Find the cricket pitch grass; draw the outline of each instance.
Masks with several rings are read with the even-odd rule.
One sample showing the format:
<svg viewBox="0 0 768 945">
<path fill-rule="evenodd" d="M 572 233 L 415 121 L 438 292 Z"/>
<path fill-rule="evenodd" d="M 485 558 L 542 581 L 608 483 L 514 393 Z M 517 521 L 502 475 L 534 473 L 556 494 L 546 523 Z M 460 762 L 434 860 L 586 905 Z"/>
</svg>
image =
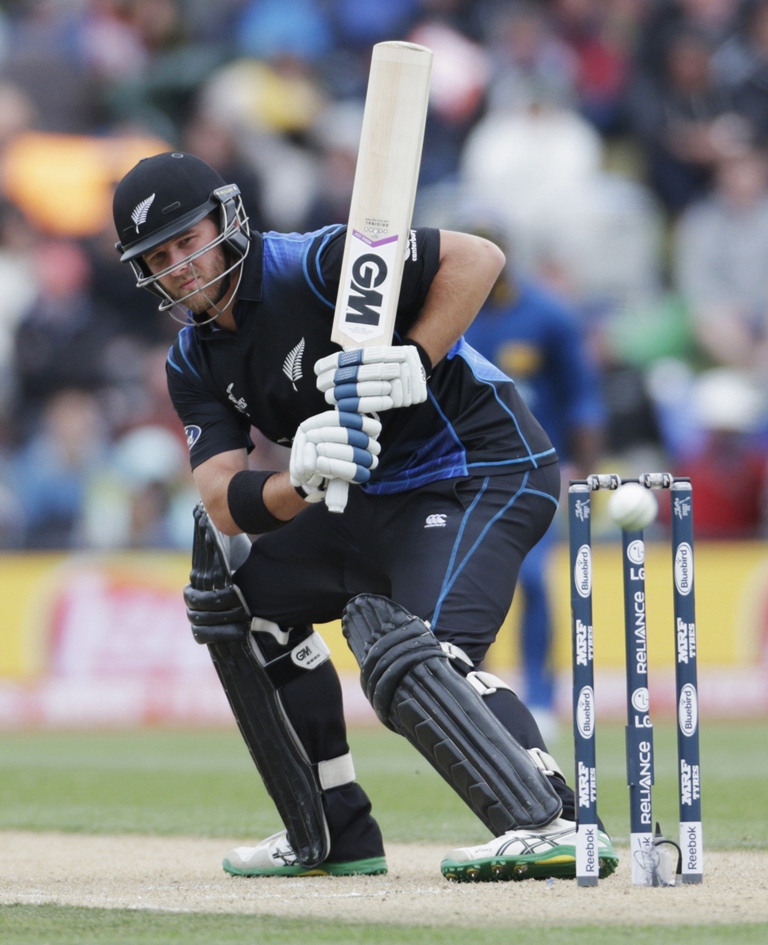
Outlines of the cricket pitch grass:
<svg viewBox="0 0 768 945">
<path fill-rule="evenodd" d="M 279 827 L 273 810 L 235 732 L 18 733 L 0 736 L 0 940 L 5 945 L 49 943 L 211 943 L 259 941 L 273 945 L 300 941 L 302 945 L 395 942 L 401 945 L 474 941 L 480 945 L 508 943 L 516 931 L 528 938 L 546 932 L 546 945 L 628 943 L 755 943 L 768 941 L 768 766 L 764 722 L 703 728 L 704 883 L 663 889 L 632 887 L 628 854 L 628 818 L 621 725 L 605 729 L 598 765 L 601 813 L 612 832 L 621 860 L 617 872 L 590 889 L 566 880 L 471 884 L 448 883 L 439 872 L 440 859 L 453 847 L 485 841 L 486 832 L 414 750 L 390 733 L 370 729 L 352 734 L 359 779 L 368 788 L 385 834 L 389 873 L 379 877 L 235 878 L 223 873 L 220 861 L 231 846 L 256 842 Z M 677 831 L 672 727 L 658 729 L 655 812 L 668 837 Z M 569 748 L 565 741 L 556 751 L 567 765 Z"/>
</svg>

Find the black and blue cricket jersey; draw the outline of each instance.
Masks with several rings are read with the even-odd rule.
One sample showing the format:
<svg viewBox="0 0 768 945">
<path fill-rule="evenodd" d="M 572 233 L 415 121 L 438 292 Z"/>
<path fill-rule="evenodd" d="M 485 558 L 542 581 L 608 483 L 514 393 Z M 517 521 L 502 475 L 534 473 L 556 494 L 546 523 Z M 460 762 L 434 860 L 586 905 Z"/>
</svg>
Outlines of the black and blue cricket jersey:
<svg viewBox="0 0 768 945">
<path fill-rule="evenodd" d="M 236 333 L 218 329 L 214 324 L 183 327 L 170 351 L 166 365 L 171 399 L 185 427 L 193 468 L 216 454 L 240 448 L 252 449 L 251 426 L 274 442 L 289 446 L 300 422 L 329 408 L 317 387 L 313 366 L 317 360 L 339 349 L 330 339 L 346 228 L 336 224 L 308 234 L 254 233 L 235 304 Z M 558 461 L 548 437 L 520 398 L 513 382 L 461 339 L 431 373 L 428 401 L 410 408 L 383 412 L 380 463 L 363 489 L 370 493 L 399 493 L 433 481 L 466 476 L 522 472 Z M 413 231 L 405 265 L 394 342 L 402 341 L 418 316 L 439 265 L 439 231 L 423 227 Z"/>
</svg>

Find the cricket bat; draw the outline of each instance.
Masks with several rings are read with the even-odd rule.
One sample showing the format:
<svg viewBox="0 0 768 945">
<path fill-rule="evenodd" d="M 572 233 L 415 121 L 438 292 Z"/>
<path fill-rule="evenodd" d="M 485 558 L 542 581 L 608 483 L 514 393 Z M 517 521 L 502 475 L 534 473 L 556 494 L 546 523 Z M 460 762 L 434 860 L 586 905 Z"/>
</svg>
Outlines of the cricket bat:
<svg viewBox="0 0 768 945">
<path fill-rule="evenodd" d="M 373 49 L 338 292 L 331 339 L 346 349 L 390 344 L 392 340 L 419 174 L 430 87 L 432 52 L 427 47 L 399 41 L 377 43 Z M 326 494 L 326 504 L 330 511 L 342 512 L 346 506 L 348 483 L 343 480 L 330 480 Z"/>
</svg>

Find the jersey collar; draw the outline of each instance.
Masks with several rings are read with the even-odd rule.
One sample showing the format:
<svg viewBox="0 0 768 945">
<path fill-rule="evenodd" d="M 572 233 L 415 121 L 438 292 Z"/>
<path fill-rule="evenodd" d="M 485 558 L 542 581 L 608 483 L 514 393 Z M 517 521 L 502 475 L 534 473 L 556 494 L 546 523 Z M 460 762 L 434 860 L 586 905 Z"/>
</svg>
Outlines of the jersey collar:
<svg viewBox="0 0 768 945">
<path fill-rule="evenodd" d="M 261 302 L 263 297 L 263 239 L 261 233 L 252 233 L 250 247 L 243 265 L 243 273 L 237 297 L 233 311 L 236 323 L 239 327 L 245 318 L 251 303 Z"/>
</svg>

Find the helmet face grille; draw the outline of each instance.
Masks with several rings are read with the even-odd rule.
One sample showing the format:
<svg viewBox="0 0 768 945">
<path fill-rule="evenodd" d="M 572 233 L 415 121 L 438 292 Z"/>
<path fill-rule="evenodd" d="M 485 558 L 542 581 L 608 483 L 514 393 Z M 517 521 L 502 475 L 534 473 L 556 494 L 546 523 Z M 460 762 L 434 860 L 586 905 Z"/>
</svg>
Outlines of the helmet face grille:
<svg viewBox="0 0 768 945">
<path fill-rule="evenodd" d="M 113 218 L 120 243 L 121 261 L 127 262 L 181 233 L 196 223 L 218 206 L 212 193 L 226 184 L 219 174 L 206 163 L 193 155 L 177 152 L 167 152 L 142 160 L 125 176 L 116 189 L 113 204 Z"/>
<path fill-rule="evenodd" d="M 178 151 L 144 159 L 121 181 L 115 193 L 113 210 L 116 229 L 121 238 L 117 248 L 121 253 L 121 261 L 129 263 L 135 272 L 138 287 L 147 289 L 162 299 L 160 311 L 170 311 L 173 317 L 186 324 L 190 318 L 183 302 L 200 292 L 204 293 L 216 282 L 238 270 L 238 285 L 250 241 L 250 232 L 238 186 L 224 183 L 220 175 L 199 158 Z M 215 238 L 189 256 L 162 271 L 151 273 L 142 257 L 156 247 L 182 234 L 213 212 L 218 214 L 218 232 Z M 218 245 L 224 245 L 228 267 L 208 282 L 201 282 L 185 298 L 173 299 L 159 282 L 174 271 L 205 254 Z M 182 317 L 173 313 L 178 310 Z"/>
</svg>

